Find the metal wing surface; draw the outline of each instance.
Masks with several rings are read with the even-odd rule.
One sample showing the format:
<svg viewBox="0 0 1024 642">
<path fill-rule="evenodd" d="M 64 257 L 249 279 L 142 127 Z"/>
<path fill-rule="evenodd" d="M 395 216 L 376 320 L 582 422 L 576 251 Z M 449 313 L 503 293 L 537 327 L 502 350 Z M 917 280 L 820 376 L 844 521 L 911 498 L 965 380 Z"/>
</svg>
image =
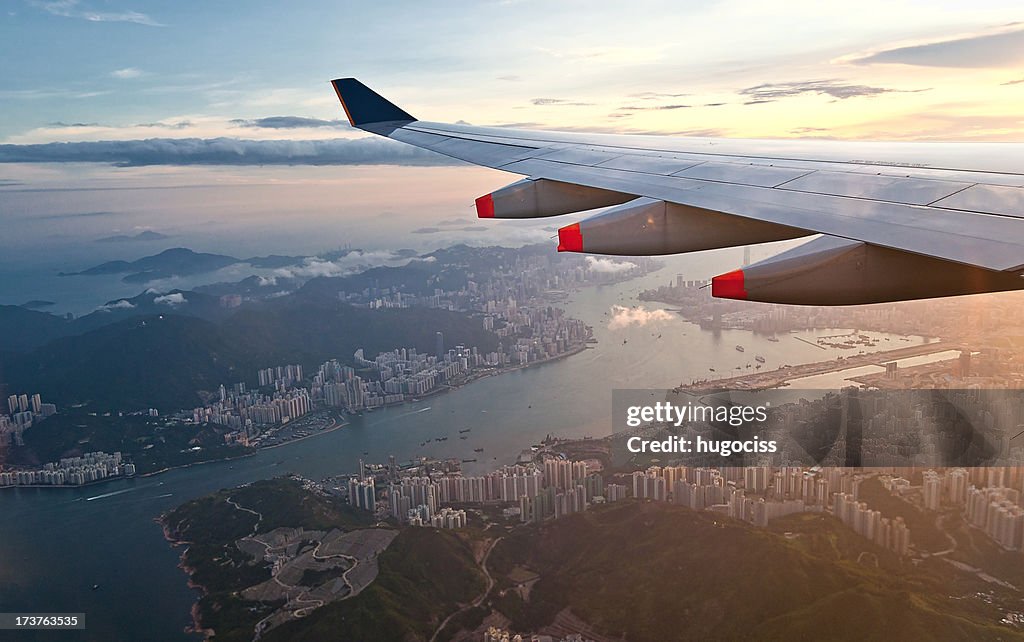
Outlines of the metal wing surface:
<svg viewBox="0 0 1024 642">
<path fill-rule="evenodd" d="M 851 304 L 944 296 L 1024 288 L 1024 147 L 1017 143 L 898 143 L 662 137 L 535 131 L 419 121 L 353 78 L 332 81 L 352 126 L 467 162 L 521 175 L 524 179 L 476 200 L 481 218 L 543 217 L 611 207 L 559 231 L 560 250 L 623 255 L 671 254 L 818 235 L 795 249 L 713 279 L 714 296 L 797 304 Z"/>
</svg>

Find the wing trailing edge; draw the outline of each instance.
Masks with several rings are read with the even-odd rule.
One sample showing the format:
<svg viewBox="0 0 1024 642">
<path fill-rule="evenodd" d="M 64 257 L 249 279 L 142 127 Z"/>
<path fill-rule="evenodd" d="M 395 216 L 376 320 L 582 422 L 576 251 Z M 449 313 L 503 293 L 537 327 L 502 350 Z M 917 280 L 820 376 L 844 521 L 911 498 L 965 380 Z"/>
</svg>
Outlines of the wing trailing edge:
<svg viewBox="0 0 1024 642">
<path fill-rule="evenodd" d="M 679 253 L 795 238 L 817 233 L 823 236 L 774 257 L 715 278 L 711 290 L 716 297 L 791 304 L 848 305 L 1024 289 L 1024 144 L 823 142 L 685 138 L 522 130 L 420 121 L 352 77 L 331 81 L 350 123 L 360 129 L 475 164 L 521 175 L 525 179 L 477 199 L 477 214 L 483 218 L 529 218 L 558 215 L 612 206 L 609 210 L 559 230 L 559 250 L 632 256 Z"/>
</svg>

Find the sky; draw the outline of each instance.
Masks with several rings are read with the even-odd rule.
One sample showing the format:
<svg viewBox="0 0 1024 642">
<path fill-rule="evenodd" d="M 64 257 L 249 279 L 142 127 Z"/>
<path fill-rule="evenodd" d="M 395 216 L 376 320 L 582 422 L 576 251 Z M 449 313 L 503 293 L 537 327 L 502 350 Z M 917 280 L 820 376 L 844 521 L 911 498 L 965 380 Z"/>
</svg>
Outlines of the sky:
<svg viewBox="0 0 1024 642">
<path fill-rule="evenodd" d="M 5 261 L 68 261 L 83 254 L 130 259 L 150 253 L 154 245 L 92 244 L 109 235 L 155 230 L 191 247 L 235 253 L 320 251 L 346 243 L 372 247 L 425 247 L 463 241 L 486 243 L 549 239 L 553 222 L 519 223 L 443 224 L 470 216 L 473 199 L 517 178 L 497 171 L 473 168 L 396 142 L 373 138 L 348 126 L 328 80 L 353 75 L 420 119 L 527 128 L 728 137 L 797 137 L 890 140 L 1024 141 L 1024 15 L 1019 2 L 861 0 L 856 3 L 799 0 L 773 3 L 702 0 L 609 2 L 505 0 L 473 2 L 391 2 L 178 0 L 4 0 L 0 5 L 0 223 L 18 234 L 0 234 L 0 268 Z"/>
<path fill-rule="evenodd" d="M 855 2 L 608 2 L 504 0 L 493 2 L 403 2 L 271 1 L 5 0 L 0 26 L 0 110 L 0 143 L 18 144 L 75 141 L 230 137 L 247 140 L 318 140 L 354 137 L 327 82 L 334 77 L 356 76 L 421 119 L 489 125 L 751 137 L 828 136 L 844 138 L 1019 140 L 1024 80 L 1024 17 L 1019 2 L 865 1 Z"/>
</svg>

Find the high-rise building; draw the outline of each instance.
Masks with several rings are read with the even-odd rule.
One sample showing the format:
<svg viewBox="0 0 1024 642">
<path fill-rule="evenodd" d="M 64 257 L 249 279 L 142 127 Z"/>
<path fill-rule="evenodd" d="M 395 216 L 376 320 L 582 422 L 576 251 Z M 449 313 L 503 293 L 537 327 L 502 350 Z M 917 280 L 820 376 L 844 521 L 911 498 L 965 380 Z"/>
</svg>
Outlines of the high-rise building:
<svg viewBox="0 0 1024 642">
<path fill-rule="evenodd" d="M 376 495 L 374 482 L 373 478 L 359 479 L 355 478 L 351 478 L 348 485 L 349 497 L 349 503 L 359 508 L 372 512 L 376 510 Z"/>
<path fill-rule="evenodd" d="M 923 473 L 923 493 L 924 505 L 927 510 L 938 511 L 940 507 L 942 487 L 942 480 L 936 471 L 928 470 Z"/>
</svg>

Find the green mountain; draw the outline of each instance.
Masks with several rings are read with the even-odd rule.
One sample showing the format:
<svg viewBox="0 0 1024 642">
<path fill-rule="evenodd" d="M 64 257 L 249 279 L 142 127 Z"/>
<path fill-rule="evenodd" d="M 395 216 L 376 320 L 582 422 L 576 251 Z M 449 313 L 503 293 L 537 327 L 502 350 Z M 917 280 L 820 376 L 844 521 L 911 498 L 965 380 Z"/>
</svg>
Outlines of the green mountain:
<svg viewBox="0 0 1024 642">
<path fill-rule="evenodd" d="M 220 385 L 243 381 L 255 386 L 257 369 L 287 363 L 301 363 L 308 371 L 332 357 L 348 362 L 360 346 L 370 355 L 397 347 L 414 347 L 422 351 L 433 351 L 435 331 L 442 331 L 448 341 L 493 350 L 497 343 L 496 335 L 483 330 L 480 321 L 461 313 L 421 308 L 374 310 L 353 307 L 337 301 L 318 301 L 285 298 L 242 308 L 219 323 L 175 313 L 170 307 L 165 314 L 133 317 L 77 335 L 63 337 L 29 352 L 8 356 L 4 375 L 11 389 L 37 391 L 62 406 L 86 402 L 92 410 L 132 410 L 154 407 L 166 412 L 192 407 L 204 401 L 204 393 L 212 394 Z"/>
<path fill-rule="evenodd" d="M 63 337 L 83 334 L 89 331 L 127 319 L 148 315 L 175 314 L 181 316 L 194 316 L 210 320 L 220 320 L 230 315 L 234 311 L 220 305 L 219 296 L 192 291 L 172 290 L 165 293 L 148 290 L 136 296 L 109 301 L 92 312 L 70 320 L 43 311 L 27 309 L 24 305 L 14 306 L 0 305 L 0 351 L 26 352 Z"/>
<path fill-rule="evenodd" d="M 63 318 L 52 314 L 15 305 L 0 305 L 0 351 L 9 351 L 14 352 L 27 350 L 73 332 L 72 323 Z"/>
<path fill-rule="evenodd" d="M 723 517 L 662 504 L 624 502 L 558 520 L 543 527 L 519 531 L 499 543 L 490 557 L 490 569 L 499 579 L 493 605 L 512 620 L 511 628 L 528 633 L 549 625 L 566 609 L 609 637 L 634 642 L 672 640 L 737 639 L 838 639 L 861 640 L 902 639 L 1021 639 L 1022 632 L 998 624 L 1003 614 L 984 600 L 962 598 L 974 591 L 989 591 L 982 582 L 966 585 L 953 568 L 940 562 L 920 569 L 860 538 L 828 515 L 802 514 L 773 522 L 773 530 L 761 530 Z M 526 568 L 541 576 L 523 601 L 508 574 Z"/>
<path fill-rule="evenodd" d="M 234 542 L 251 533 L 258 519 L 254 513 L 237 510 L 228 500 L 261 514 L 258 529 L 262 534 L 278 527 L 301 527 L 307 530 L 353 530 L 375 524 L 371 515 L 335 499 L 305 490 L 299 480 L 278 477 L 188 502 L 161 517 L 170 538 L 189 544 L 182 558 L 192 581 L 205 589 L 197 610 L 204 627 L 215 628 L 217 640 L 252 640 L 254 624 L 281 604 L 246 601 L 239 596 L 239 590 L 270 578 L 269 565 L 242 553 Z M 292 621 L 266 632 L 262 640 L 425 640 L 446 615 L 481 593 L 485 584 L 468 545 L 453 533 L 427 528 L 409 528 L 402 530 L 378 559 L 378 577 L 359 595 L 318 608 L 312 616 Z"/>
<path fill-rule="evenodd" d="M 61 276 L 79 276 L 106 275 L 128 273 L 124 280 L 128 282 L 144 282 L 164 278 L 210 272 L 239 262 L 239 259 L 224 255 L 205 253 L 198 253 L 186 248 L 171 248 L 153 256 L 149 256 L 130 262 L 120 260 L 107 262 L 76 273 L 62 273 Z"/>
<path fill-rule="evenodd" d="M 458 609 L 460 605 L 471 601 L 484 590 L 485 584 L 468 545 L 455 534 L 442 530 L 412 527 L 404 529 L 378 558 L 379 574 L 375 581 L 361 593 L 351 598 L 324 606 L 307 617 L 289 622 L 271 630 L 264 638 L 270 642 L 286 642 L 294 640 L 359 640 L 364 642 L 402 640 L 427 640 L 443 618 Z"/>
<path fill-rule="evenodd" d="M 719 516 L 662 503 L 624 501 L 536 526 L 457 532 L 418 527 L 405 528 L 379 558 L 379 577 L 359 595 L 324 606 L 268 632 L 264 639 L 315 642 L 333 640 L 429 640 L 441 621 L 472 602 L 485 586 L 468 544 L 473 538 L 502 536 L 488 557 L 487 569 L 496 583 L 481 606 L 465 610 L 450 622 L 437 639 L 480 639 L 469 634 L 486 620 L 510 622 L 504 627 L 523 634 L 580 631 L 603 640 L 649 641 L 762 639 L 897 640 L 1007 640 L 1024 638 L 1024 632 L 999 623 L 1007 610 L 1019 611 L 1019 596 L 1010 588 L 1000 593 L 974 575 L 963 573 L 939 560 L 911 563 L 857 536 L 831 516 L 806 513 L 775 520 L 766 530 Z M 202 584 L 226 595 L 254 579 L 252 566 L 240 566 L 224 544 L 252 529 L 251 515 L 218 506 L 225 496 L 245 492 L 271 510 L 281 502 L 279 489 L 257 485 L 195 501 L 173 512 L 171 522 L 189 525 L 190 556 L 201 568 Z M 272 606 L 232 599 L 223 599 L 219 610 L 202 609 L 204 625 L 216 628 L 218 639 L 249 639 L 254 614 Z M 273 524 L 297 525 L 307 518 L 298 513 Z M 301 507 L 306 500 L 294 497 L 283 503 Z"/>
</svg>

